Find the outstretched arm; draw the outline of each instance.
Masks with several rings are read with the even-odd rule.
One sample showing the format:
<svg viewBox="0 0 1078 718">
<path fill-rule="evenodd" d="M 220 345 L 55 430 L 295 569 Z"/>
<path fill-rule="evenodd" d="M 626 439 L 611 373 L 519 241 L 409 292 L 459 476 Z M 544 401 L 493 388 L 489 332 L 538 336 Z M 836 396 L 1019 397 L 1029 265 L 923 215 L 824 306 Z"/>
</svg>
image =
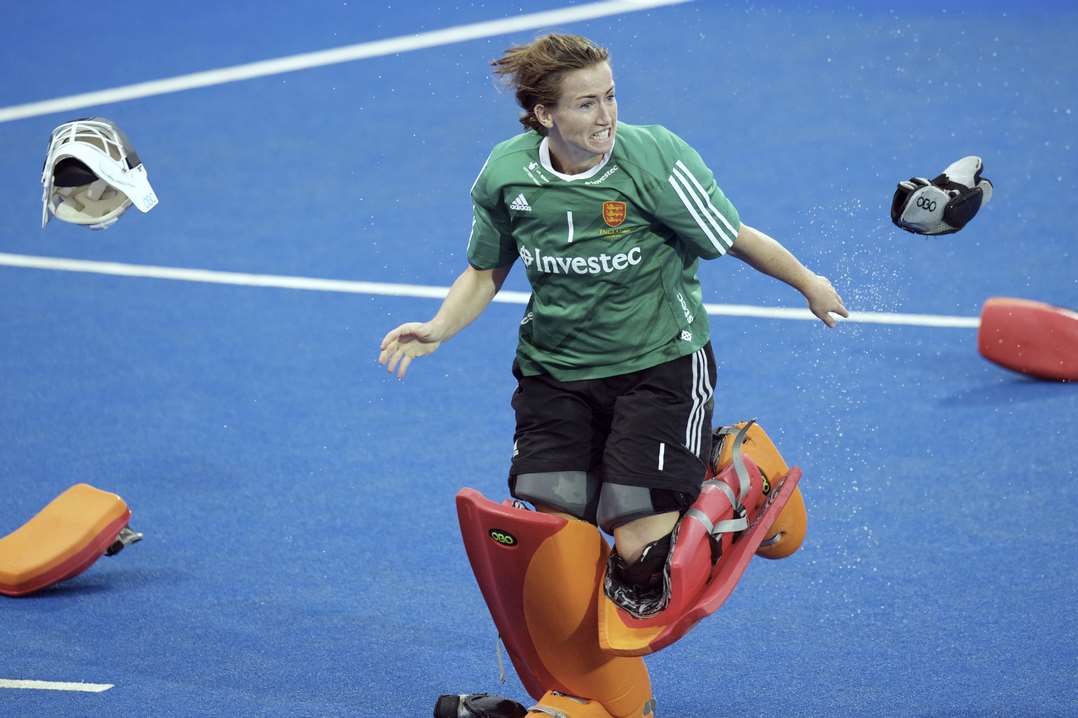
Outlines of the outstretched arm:
<svg viewBox="0 0 1078 718">
<path fill-rule="evenodd" d="M 512 265 L 486 270 L 479 270 L 469 265 L 467 269 L 458 276 L 434 318 L 426 322 L 410 322 L 400 325 L 385 336 L 380 345 L 379 363 L 386 366 L 390 374 L 396 369 L 398 378 L 403 378 L 414 358 L 432 353 L 445 341 L 455 335 L 474 320 L 487 306 L 500 289 Z"/>
<path fill-rule="evenodd" d="M 848 318 L 848 312 L 839 295 L 827 278 L 816 274 L 807 268 L 779 242 L 762 232 L 742 223 L 735 242 L 729 250 L 730 254 L 744 261 L 755 269 L 783 281 L 798 290 L 805 297 L 811 311 L 829 327 L 834 327 L 836 322 L 831 313 Z"/>
</svg>

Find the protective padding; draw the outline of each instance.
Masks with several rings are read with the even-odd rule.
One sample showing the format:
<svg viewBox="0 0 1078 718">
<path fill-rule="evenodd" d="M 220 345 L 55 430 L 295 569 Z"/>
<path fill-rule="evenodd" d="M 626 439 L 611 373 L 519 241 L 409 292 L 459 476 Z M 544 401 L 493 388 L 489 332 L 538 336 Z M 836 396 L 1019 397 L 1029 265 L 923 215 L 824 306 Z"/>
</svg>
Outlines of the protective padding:
<svg viewBox="0 0 1078 718">
<path fill-rule="evenodd" d="M 638 618 L 618 606 L 602 591 L 599 595 L 599 645 L 608 653 L 625 656 L 641 656 L 656 652 L 677 641 L 703 618 L 715 612 L 732 592 L 753 556 L 793 494 L 801 477 L 801 469 L 794 467 L 785 474 L 771 477 L 769 493 L 755 513 L 750 507 L 748 528 L 733 536 L 722 536 L 723 551 L 718 561 L 712 566 L 708 540 L 708 529 L 701 521 L 691 518 L 691 510 L 679 523 L 669 564 L 670 602 L 661 612 L 646 618 Z M 694 505 L 714 520 L 727 520 L 733 513 L 721 492 L 705 486 Z M 762 479 L 756 465 L 746 456 L 744 462 L 751 479 L 754 491 L 758 492 Z M 738 480 L 732 464 L 715 478 L 733 487 Z"/>
<path fill-rule="evenodd" d="M 982 309 L 978 338 L 978 350 L 983 357 L 1005 368 L 1039 378 L 1064 381 L 1078 381 L 1078 313 L 1036 301 L 1001 297 L 994 297 L 987 300 Z"/>
<path fill-rule="evenodd" d="M 807 514 L 803 497 L 798 486 L 776 520 L 772 525 L 756 554 L 769 559 L 785 558 L 796 552 L 803 542 L 807 529 Z M 751 423 L 740 449 L 756 464 L 765 477 L 765 492 L 770 490 L 770 479 L 788 474 L 789 468 L 779 451 L 765 431 L 758 423 Z M 715 474 L 725 470 L 733 461 L 733 434 L 725 436 L 714 467 Z M 747 422 L 738 422 L 734 428 L 741 429 Z"/>
<path fill-rule="evenodd" d="M 26 523 L 0 541 L 0 594 L 20 597 L 82 573 L 104 554 L 130 519 L 131 513 L 127 505 L 119 496 L 99 490 L 87 484 L 77 484 L 66 490 Z"/>
<path fill-rule="evenodd" d="M 552 716 L 563 716 L 567 718 L 612 718 L 611 714 L 598 701 L 589 701 L 565 695 L 550 691 L 539 700 L 538 704 L 530 709 L 528 715 L 537 718 L 541 715 Z M 636 718 L 653 718 L 655 702 L 651 701 L 640 710 L 632 714 Z"/>
<path fill-rule="evenodd" d="M 495 623 L 523 685 L 536 701 L 550 690 L 598 701 L 609 715 L 618 718 L 640 715 L 651 699 L 650 678 L 642 659 L 604 655 L 597 642 L 596 598 L 610 549 L 593 524 L 513 507 L 511 500 L 497 505 L 472 488 L 458 492 L 456 502 L 464 544 L 477 581 Z"/>
</svg>

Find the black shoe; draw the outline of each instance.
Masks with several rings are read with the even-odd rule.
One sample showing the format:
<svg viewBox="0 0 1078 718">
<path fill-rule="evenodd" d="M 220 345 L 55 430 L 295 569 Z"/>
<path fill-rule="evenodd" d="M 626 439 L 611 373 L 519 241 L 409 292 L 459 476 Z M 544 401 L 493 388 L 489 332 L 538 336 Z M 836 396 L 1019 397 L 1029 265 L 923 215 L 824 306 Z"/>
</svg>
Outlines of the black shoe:
<svg viewBox="0 0 1078 718">
<path fill-rule="evenodd" d="M 482 693 L 458 695 L 443 695 L 438 698 L 434 710 L 434 718 L 525 718 L 528 711 L 520 704 L 503 697 Z"/>
<path fill-rule="evenodd" d="M 639 559 L 631 564 L 626 563 L 624 559 L 614 551 L 612 555 L 613 561 L 611 566 L 618 581 L 640 593 L 653 593 L 657 591 L 661 593 L 663 589 L 664 573 L 667 558 L 671 550 L 672 535 L 668 535 L 645 546 Z"/>
</svg>

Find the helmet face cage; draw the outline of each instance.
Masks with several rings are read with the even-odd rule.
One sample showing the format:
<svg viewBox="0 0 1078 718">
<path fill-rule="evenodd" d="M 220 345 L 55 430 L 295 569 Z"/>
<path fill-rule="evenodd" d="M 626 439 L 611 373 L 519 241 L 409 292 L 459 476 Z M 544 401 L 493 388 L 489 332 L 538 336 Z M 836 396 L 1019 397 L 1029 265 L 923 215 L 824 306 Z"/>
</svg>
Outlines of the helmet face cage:
<svg viewBox="0 0 1078 718">
<path fill-rule="evenodd" d="M 158 203 L 138 155 L 121 129 L 104 117 L 78 119 L 61 125 L 52 131 L 42 175 L 43 194 L 42 227 L 47 224 L 50 213 L 63 220 L 99 229 L 112 225 L 133 202 L 144 213 Z"/>
</svg>

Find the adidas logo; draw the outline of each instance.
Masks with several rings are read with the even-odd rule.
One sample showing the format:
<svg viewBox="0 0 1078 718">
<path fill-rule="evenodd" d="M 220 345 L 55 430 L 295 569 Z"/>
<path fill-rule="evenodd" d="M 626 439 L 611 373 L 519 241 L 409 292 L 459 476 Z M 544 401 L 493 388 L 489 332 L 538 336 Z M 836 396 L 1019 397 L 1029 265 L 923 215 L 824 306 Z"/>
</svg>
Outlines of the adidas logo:
<svg viewBox="0 0 1078 718">
<path fill-rule="evenodd" d="M 519 193 L 510 205 L 510 209 L 518 211 L 530 212 L 533 210 L 522 193 Z"/>
</svg>

